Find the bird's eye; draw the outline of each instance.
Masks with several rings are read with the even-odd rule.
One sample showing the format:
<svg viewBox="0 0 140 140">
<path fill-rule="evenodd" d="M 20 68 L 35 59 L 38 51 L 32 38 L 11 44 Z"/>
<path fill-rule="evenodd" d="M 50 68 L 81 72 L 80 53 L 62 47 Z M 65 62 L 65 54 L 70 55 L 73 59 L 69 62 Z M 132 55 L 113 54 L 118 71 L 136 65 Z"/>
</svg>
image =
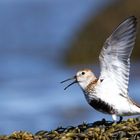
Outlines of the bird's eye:
<svg viewBox="0 0 140 140">
<path fill-rule="evenodd" d="M 82 75 L 86 74 L 84 73 L 86 72 L 82 72 Z"/>
</svg>

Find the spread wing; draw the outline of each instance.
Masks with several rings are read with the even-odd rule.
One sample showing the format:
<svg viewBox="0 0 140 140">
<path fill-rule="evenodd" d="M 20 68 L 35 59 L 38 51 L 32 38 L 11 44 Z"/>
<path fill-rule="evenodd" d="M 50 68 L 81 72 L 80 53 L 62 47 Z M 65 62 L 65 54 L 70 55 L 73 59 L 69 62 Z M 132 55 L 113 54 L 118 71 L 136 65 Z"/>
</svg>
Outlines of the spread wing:
<svg viewBox="0 0 140 140">
<path fill-rule="evenodd" d="M 113 89 L 113 86 L 111 89 L 119 91 L 119 92 L 125 96 L 127 96 L 128 92 L 129 75 L 130 63 L 130 56 L 135 42 L 136 34 L 136 23 L 137 25 L 136 19 L 133 15 L 132 17 L 130 17 L 120 24 L 116 29 L 106 41 L 102 49 L 99 57 L 101 69 L 100 79 L 107 79 L 104 81 L 108 82 L 108 88 L 114 85 L 115 85 Z"/>
</svg>

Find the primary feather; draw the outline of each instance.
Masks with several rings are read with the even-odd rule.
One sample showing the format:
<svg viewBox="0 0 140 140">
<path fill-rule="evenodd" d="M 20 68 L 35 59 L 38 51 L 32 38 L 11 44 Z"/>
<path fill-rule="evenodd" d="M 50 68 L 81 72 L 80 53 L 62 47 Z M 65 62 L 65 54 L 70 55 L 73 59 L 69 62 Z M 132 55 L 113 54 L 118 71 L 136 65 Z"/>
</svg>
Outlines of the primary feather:
<svg viewBox="0 0 140 140">
<path fill-rule="evenodd" d="M 112 88 L 115 88 L 117 94 L 121 93 L 123 96 L 127 96 L 128 92 L 129 75 L 130 65 L 130 56 L 135 42 L 136 34 L 136 27 L 137 21 L 136 23 L 136 18 L 132 16 L 133 17 L 130 17 L 119 25 L 117 28 L 105 42 L 99 57 L 100 63 L 101 68 L 100 79 L 105 79 L 107 87 L 107 84 L 109 89 L 112 85 L 116 85 Z M 107 83 L 108 81 L 108 85 Z"/>
</svg>

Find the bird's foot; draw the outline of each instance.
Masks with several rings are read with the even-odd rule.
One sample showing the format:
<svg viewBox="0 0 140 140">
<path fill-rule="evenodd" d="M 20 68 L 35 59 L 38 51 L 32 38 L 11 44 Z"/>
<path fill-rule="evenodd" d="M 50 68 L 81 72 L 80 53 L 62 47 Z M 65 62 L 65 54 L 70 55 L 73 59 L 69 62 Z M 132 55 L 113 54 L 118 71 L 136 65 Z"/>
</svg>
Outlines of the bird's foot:
<svg viewBox="0 0 140 140">
<path fill-rule="evenodd" d="M 102 124 L 108 124 L 112 123 L 112 121 L 108 121 L 104 118 L 101 120 Z"/>
<path fill-rule="evenodd" d="M 106 123 L 107 122 L 105 118 L 104 117 L 101 121 L 102 123 Z"/>
<path fill-rule="evenodd" d="M 118 122 L 116 123 L 121 123 L 123 119 L 123 117 L 121 115 L 120 118 Z"/>
<path fill-rule="evenodd" d="M 101 124 L 105 125 L 109 125 L 112 124 L 112 121 L 109 121 L 104 118 L 101 120 Z"/>
</svg>

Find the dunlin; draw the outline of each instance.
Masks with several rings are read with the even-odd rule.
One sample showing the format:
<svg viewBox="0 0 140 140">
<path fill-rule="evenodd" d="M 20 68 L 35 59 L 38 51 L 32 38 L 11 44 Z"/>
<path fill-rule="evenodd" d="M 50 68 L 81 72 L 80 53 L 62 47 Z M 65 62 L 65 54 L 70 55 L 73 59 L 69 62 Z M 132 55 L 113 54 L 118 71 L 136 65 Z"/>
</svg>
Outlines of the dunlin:
<svg viewBox="0 0 140 140">
<path fill-rule="evenodd" d="M 99 78 L 97 78 L 93 72 L 89 69 L 84 69 L 77 72 L 75 76 L 66 80 L 61 82 L 62 83 L 63 83 L 70 80 L 74 80 L 72 83 L 65 88 L 66 89 L 70 86 L 75 83 L 78 83 L 82 90 L 88 103 L 95 109 L 101 112 L 106 113 L 112 115 L 113 121 L 117 122 L 117 116 L 120 117 L 120 121 L 121 121 L 123 117 L 121 116 L 127 116 L 140 114 L 140 106 L 131 99 L 128 94 L 129 73 L 130 69 L 130 57 L 133 47 L 135 43 L 136 33 L 136 29 L 137 19 L 133 16 L 131 16 L 121 23 L 106 40 L 102 49 L 99 56 L 100 66 L 101 70 Z"/>
</svg>

